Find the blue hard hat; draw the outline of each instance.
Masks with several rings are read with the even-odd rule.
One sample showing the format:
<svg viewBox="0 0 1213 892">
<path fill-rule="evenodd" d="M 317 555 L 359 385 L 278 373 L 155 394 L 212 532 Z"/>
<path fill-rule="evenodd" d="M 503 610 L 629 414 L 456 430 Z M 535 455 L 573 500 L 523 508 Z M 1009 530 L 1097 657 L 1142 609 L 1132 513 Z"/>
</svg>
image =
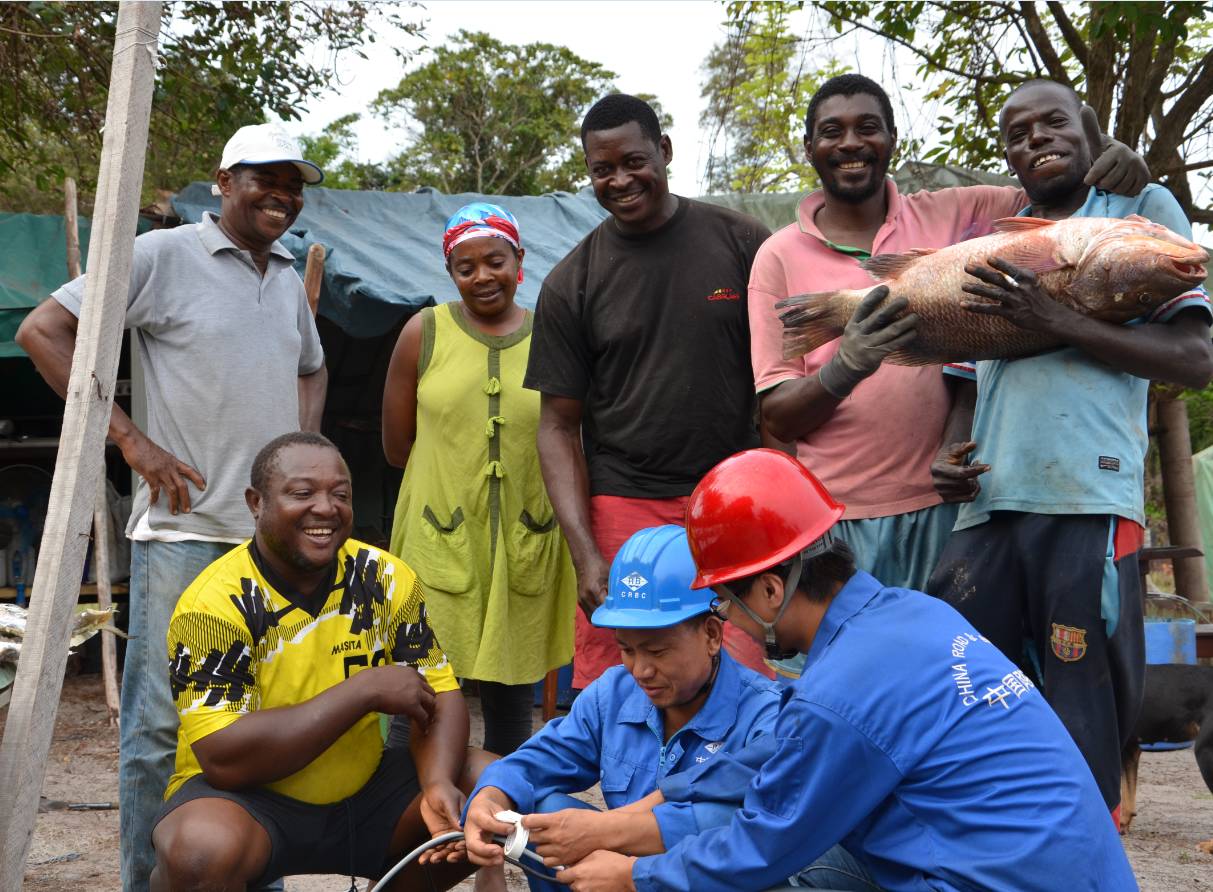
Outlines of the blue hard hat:
<svg viewBox="0 0 1213 892">
<path fill-rule="evenodd" d="M 638 530 L 622 545 L 611 566 L 605 602 L 594 611 L 591 622 L 598 627 L 652 629 L 670 627 L 692 617 L 708 612 L 715 597 L 711 589 L 691 589 L 696 572 L 684 529 L 676 524 Z"/>
</svg>

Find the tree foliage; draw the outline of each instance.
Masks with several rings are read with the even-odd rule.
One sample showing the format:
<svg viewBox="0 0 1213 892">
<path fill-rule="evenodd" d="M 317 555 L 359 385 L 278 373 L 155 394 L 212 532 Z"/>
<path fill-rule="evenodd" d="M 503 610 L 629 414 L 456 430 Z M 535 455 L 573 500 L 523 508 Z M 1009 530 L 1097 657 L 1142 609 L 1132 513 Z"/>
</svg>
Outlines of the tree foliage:
<svg viewBox="0 0 1213 892">
<path fill-rule="evenodd" d="M 996 118 L 1008 89 L 1030 78 L 1045 77 L 1072 85 L 1095 109 L 1106 132 L 1143 153 L 1151 169 L 1177 197 L 1192 220 L 1213 225 L 1213 209 L 1195 201 L 1188 173 L 1213 168 L 1213 2 L 1184 2 L 931 2 L 879 3 L 846 1 L 817 3 L 822 41 L 853 32 L 868 32 L 915 56 L 929 99 L 942 99 L 946 109 L 939 119 L 939 142 L 926 157 L 991 171 L 1003 169 Z M 760 10 L 747 10 L 748 16 L 759 17 Z"/>
<path fill-rule="evenodd" d="M 805 160 L 803 145 L 803 117 L 809 99 L 822 82 L 843 70 L 833 58 L 821 66 L 811 68 L 802 41 L 791 32 L 788 22 L 790 7 L 782 3 L 731 4 L 726 38 L 713 48 L 702 68 L 705 77 L 701 94 L 707 103 L 699 124 L 710 133 L 709 154 L 702 185 L 708 193 L 805 191 L 817 186 L 817 176 Z"/>
<path fill-rule="evenodd" d="M 217 3 L 201 0 L 165 3 L 144 186 L 146 195 L 211 175 L 227 138 L 241 125 L 264 121 L 267 115 L 296 120 L 307 101 L 331 89 L 338 60 L 346 53 L 361 55 L 363 44 L 421 33 L 421 25 L 405 18 L 412 5 L 382 5 L 369 2 L 271 2 Z M 98 169 L 114 38 L 117 3 L 22 3 L 0 2 L 0 157 L 0 203 L 17 210 L 59 210 L 63 205 L 55 187 L 65 175 L 77 178 L 85 206 L 90 200 Z"/>
<path fill-rule="evenodd" d="M 410 139 L 403 152 L 385 163 L 387 187 L 399 190 L 431 185 L 449 194 L 468 191 L 491 194 L 536 194 L 557 190 L 574 190 L 586 180 L 579 138 L 580 118 L 594 101 L 612 90 L 615 74 L 600 64 L 582 58 L 567 48 L 539 42 L 520 46 L 506 44 L 484 33 L 461 31 L 447 45 L 434 47 L 427 62 L 404 76 L 396 87 L 381 92 L 371 109 L 389 123 L 407 129 Z"/>
</svg>

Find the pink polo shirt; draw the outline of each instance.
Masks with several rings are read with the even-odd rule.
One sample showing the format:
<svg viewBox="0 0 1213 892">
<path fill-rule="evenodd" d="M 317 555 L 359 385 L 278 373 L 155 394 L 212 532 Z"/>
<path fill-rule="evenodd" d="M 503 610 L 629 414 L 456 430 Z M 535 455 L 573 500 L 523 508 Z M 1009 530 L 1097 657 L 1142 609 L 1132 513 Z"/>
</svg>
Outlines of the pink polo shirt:
<svg viewBox="0 0 1213 892">
<path fill-rule="evenodd" d="M 885 364 L 855 388 L 825 423 L 796 442 L 798 457 L 846 507 L 845 519 L 867 519 L 911 512 L 940 503 L 928 470 L 941 443 L 950 402 L 940 366 L 911 368 Z M 760 248 L 753 265 L 748 292 L 752 358 L 756 389 L 760 394 L 782 382 L 812 375 L 837 352 L 837 339 L 798 359 L 782 359 L 782 325 L 773 304 L 784 297 L 809 292 L 871 287 L 876 283 L 854 256 L 830 247 L 813 220 L 824 202 L 820 190 L 805 197 L 798 207 L 798 221 L 776 232 Z M 898 253 L 917 248 L 940 248 L 989 233 L 994 220 L 1015 215 L 1028 202 L 1022 190 L 1009 187 L 973 186 L 900 196 L 891 178 L 886 183 L 889 212 L 873 243 L 873 254 Z"/>
</svg>

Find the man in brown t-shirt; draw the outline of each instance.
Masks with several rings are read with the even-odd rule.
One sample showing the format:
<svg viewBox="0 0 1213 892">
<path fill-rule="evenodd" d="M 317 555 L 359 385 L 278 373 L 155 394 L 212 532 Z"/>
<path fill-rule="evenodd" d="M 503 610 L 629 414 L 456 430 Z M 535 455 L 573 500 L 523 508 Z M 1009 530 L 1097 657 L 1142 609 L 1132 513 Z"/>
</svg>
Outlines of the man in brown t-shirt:
<svg viewBox="0 0 1213 892">
<path fill-rule="evenodd" d="M 684 524 L 686 498 L 705 471 L 730 454 L 758 444 L 746 304 L 747 284 L 755 252 L 770 231 L 751 217 L 670 194 L 666 177 L 673 150 L 651 107 L 633 96 L 613 94 L 597 102 L 582 122 L 582 144 L 598 203 L 612 214 L 554 268 L 543 284 L 537 307 L 525 386 L 542 392 L 538 445 L 545 483 L 575 561 L 582 614 L 578 614 L 573 687 L 583 688 L 620 659 L 613 637 L 591 626 L 586 616 L 604 600 L 608 565 L 621 543 L 640 528 L 668 523 Z M 766 673 L 757 643 L 733 630 L 725 644 L 742 663 Z"/>
</svg>

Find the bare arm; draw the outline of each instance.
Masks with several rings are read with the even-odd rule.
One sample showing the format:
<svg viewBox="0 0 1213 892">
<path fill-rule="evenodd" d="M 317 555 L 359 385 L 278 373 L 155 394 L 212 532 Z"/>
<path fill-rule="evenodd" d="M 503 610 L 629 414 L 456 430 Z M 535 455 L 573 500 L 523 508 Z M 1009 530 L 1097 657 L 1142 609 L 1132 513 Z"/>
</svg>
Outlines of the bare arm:
<svg viewBox="0 0 1213 892">
<path fill-rule="evenodd" d="M 382 443 L 387 462 L 394 467 L 404 468 L 415 440 L 418 378 L 417 373 L 421 341 L 421 316 L 419 312 L 407 321 L 397 341 L 390 360 L 385 385 L 382 412 Z"/>
<path fill-rule="evenodd" d="M 542 474 L 546 488 L 564 535 L 568 543 L 577 574 L 579 604 L 588 617 L 604 599 L 608 569 L 593 536 L 590 520 L 589 474 L 581 439 L 582 401 L 542 393 L 540 417 L 537 439 Z"/>
<path fill-rule="evenodd" d="M 220 790 L 236 790 L 262 785 L 289 776 L 307 766 L 361 718 L 371 712 L 404 713 L 423 723 L 434 710 L 435 695 L 416 670 L 405 666 L 391 665 L 365 669 L 312 698 L 294 706 L 250 712 L 222 730 L 212 733 L 191 745 L 208 783 Z"/>
<path fill-rule="evenodd" d="M 1034 273 L 996 258 L 987 266 L 970 266 L 965 270 L 980 281 L 961 286 L 968 293 L 990 299 L 995 302 L 975 301 L 963 304 L 970 312 L 1001 316 L 1019 327 L 1047 333 L 1120 371 L 1143 378 L 1175 384 L 1194 389 L 1204 388 L 1213 376 L 1213 347 L 1205 314 L 1194 308 L 1183 310 L 1166 324 L 1117 325 L 1085 316 L 1054 300 L 1041 288 Z M 1007 275 L 1018 283 L 1013 288 L 1008 284 Z"/>
<path fill-rule="evenodd" d="M 946 502 L 962 502 L 973 501 L 980 491 L 979 476 L 989 470 L 989 465 L 981 464 L 973 465 L 965 464 L 966 458 L 977 446 L 971 438 L 977 391 L 976 382 L 949 376 L 946 380 L 952 399 L 938 453 L 930 468 L 935 488 Z"/>
<path fill-rule="evenodd" d="M 201 491 L 205 489 L 205 480 L 197 470 L 168 453 L 137 428 L 125 411 L 115 403 L 112 407 L 108 436 L 120 449 L 127 464 L 148 483 L 150 503 L 156 504 L 161 488 L 167 493 L 171 514 L 190 510 L 190 498 L 186 480 L 192 481 Z M 62 397 L 66 398 L 78 326 L 78 319 L 54 299 L 47 299 L 33 310 L 22 323 L 16 335 L 16 341 L 30 356 L 39 372 L 51 388 Z"/>
<path fill-rule="evenodd" d="M 807 377 L 784 381 L 759 396 L 764 432 L 779 441 L 793 441 L 804 437 L 828 421 L 842 400 L 825 391 L 817 374 Z"/>
<path fill-rule="evenodd" d="M 298 385 L 300 420 L 300 430 L 317 432 L 321 429 L 328 377 L 326 367 L 322 364 L 314 373 L 298 376 Z"/>
<path fill-rule="evenodd" d="M 437 695 L 432 719 L 426 724 L 413 720 L 410 745 L 422 790 L 422 817 L 429 831 L 435 835 L 460 829 L 459 818 L 466 798 L 456 785 L 463 769 L 469 739 L 469 714 L 461 690 L 452 690 Z"/>
</svg>

